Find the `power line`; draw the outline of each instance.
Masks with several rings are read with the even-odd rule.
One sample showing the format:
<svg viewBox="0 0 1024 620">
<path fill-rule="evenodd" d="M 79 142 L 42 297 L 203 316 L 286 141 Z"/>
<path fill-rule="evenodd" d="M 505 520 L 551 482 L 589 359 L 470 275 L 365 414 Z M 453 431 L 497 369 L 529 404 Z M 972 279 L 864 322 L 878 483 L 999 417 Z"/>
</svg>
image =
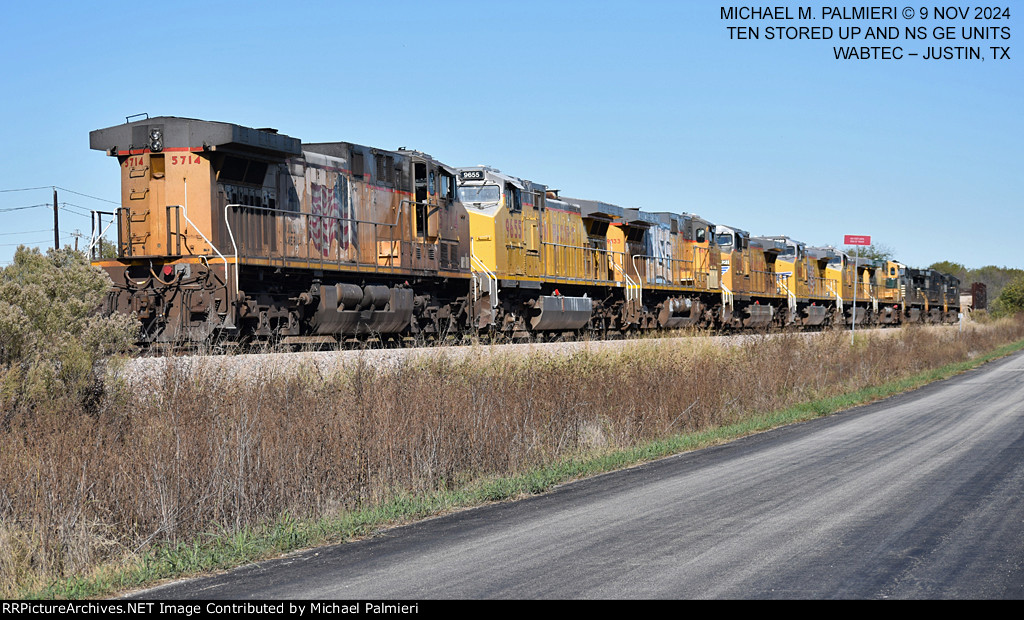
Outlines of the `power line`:
<svg viewBox="0 0 1024 620">
<path fill-rule="evenodd" d="M 20 188 L 10 189 L 6 189 L 0 190 L 0 193 L 18 192 L 25 191 L 29 191 L 45 189 L 52 189 L 54 186 L 40 186 L 42 187 Z"/>
<path fill-rule="evenodd" d="M 39 204 L 24 206 L 4 208 L 0 209 L 0 212 L 8 212 L 43 207 L 50 207 L 53 205 L 46 203 L 41 203 Z"/>
<path fill-rule="evenodd" d="M 44 186 L 0 189 L 0 193 L 8 193 L 45 190 L 49 189 L 53 191 L 53 202 L 0 208 L 0 214 L 53 206 L 54 212 L 54 225 L 53 230 L 55 237 L 53 242 L 54 246 L 61 246 L 61 240 L 75 239 L 77 244 L 77 239 L 85 235 L 76 231 L 69 236 L 58 238 L 58 211 L 62 210 L 80 217 L 93 219 L 93 211 L 84 206 L 68 202 L 57 204 L 58 190 L 109 204 L 121 206 L 119 202 L 114 201 L 58 186 Z M 0 244 L 0 247 L 7 247 L 25 245 L 37 245 L 47 242 L 41 241 L 32 241 L 27 243 L 21 242 Z M 3 236 L 30 234 L 34 232 L 42 232 L 41 230 L 31 231 L 2 233 Z"/>
<path fill-rule="evenodd" d="M 91 218 L 92 211 L 85 207 L 71 203 L 64 202 L 60 204 L 62 209 L 72 214 L 84 217 Z"/>
<path fill-rule="evenodd" d="M 4 244 L 0 244 L 0 247 L 27 246 L 36 246 L 42 244 L 49 244 L 53 239 L 45 239 L 45 240 L 25 242 L 10 243 Z M 71 234 L 66 236 L 61 237 L 61 241 L 69 241 L 73 239 L 75 235 Z"/>
<path fill-rule="evenodd" d="M 59 186 L 52 185 L 50 186 L 46 186 L 23 188 L 0 189 L 0 193 L 4 193 L 30 191 L 49 189 L 59 190 L 103 202 L 120 205 L 120 202 L 94 196 L 66 188 Z"/>
<path fill-rule="evenodd" d="M 119 202 L 97 197 L 86 194 L 65 188 L 57 186 L 55 185 L 56 189 L 100 201 L 112 204 L 120 205 L 121 203 Z"/>
<path fill-rule="evenodd" d="M 23 245 L 28 246 L 37 245 L 45 243 L 49 243 L 53 239 L 46 239 L 46 240 L 22 242 L 12 243 L 0 244 L 0 247 L 8 247 L 19 246 Z"/>
<path fill-rule="evenodd" d="M 24 231 L 16 232 L 10 232 L 0 233 L 0 236 L 6 236 L 24 234 L 29 234 L 49 231 L 51 229 L 39 229 L 37 230 Z"/>
</svg>

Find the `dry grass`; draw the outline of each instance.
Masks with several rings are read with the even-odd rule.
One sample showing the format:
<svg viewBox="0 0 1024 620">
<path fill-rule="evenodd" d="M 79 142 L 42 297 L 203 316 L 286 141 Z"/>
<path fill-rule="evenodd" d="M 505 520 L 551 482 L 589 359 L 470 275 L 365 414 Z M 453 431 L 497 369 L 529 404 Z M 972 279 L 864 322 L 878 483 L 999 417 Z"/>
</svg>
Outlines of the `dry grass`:
<svg viewBox="0 0 1024 620">
<path fill-rule="evenodd" d="M 314 367 L 296 376 L 259 375 L 244 385 L 170 365 L 165 375 L 143 390 L 108 385 L 101 401 L 87 412 L 60 407 L 4 412 L 10 423 L 0 435 L 0 595 L 8 597 L 56 579 L 87 574 L 98 566 L 116 564 L 155 546 L 193 541 L 212 532 L 227 535 L 289 516 L 296 519 L 318 518 L 385 501 L 399 494 L 416 494 L 457 487 L 479 478 L 512 476 L 571 457 L 637 445 L 650 440 L 742 421 L 746 416 L 893 380 L 970 357 L 1024 337 L 1024 322 L 1000 321 L 964 331 L 906 329 L 883 338 L 864 338 L 851 348 L 849 333 L 827 333 L 812 337 L 756 338 L 736 349 L 658 340 L 631 342 L 616 353 L 578 353 L 567 356 L 496 356 L 481 352 L 454 359 L 442 355 L 375 369 L 363 362 L 334 376 L 322 377 Z"/>
</svg>

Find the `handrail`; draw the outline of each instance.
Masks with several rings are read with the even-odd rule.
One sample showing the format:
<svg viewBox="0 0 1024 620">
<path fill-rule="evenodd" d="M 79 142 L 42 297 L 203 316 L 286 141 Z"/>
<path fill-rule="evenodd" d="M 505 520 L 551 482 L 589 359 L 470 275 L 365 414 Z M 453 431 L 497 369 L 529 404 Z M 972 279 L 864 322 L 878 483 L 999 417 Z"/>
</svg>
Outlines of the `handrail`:
<svg viewBox="0 0 1024 620">
<path fill-rule="evenodd" d="M 346 223 L 351 226 L 354 243 L 359 244 L 361 234 L 355 231 L 365 226 L 372 226 L 373 247 L 377 248 L 381 241 L 393 243 L 411 243 L 394 234 L 394 230 L 399 226 L 398 220 L 394 223 L 373 221 L 325 214 L 319 214 L 242 204 L 225 204 L 225 220 L 234 238 L 233 229 L 230 224 L 230 219 L 235 218 L 242 223 L 241 238 L 245 238 L 249 218 L 257 217 L 261 215 L 273 215 L 300 219 L 303 223 L 303 233 L 306 240 L 316 242 L 317 238 L 312 236 L 311 227 L 314 221 L 325 223 L 328 228 Z M 281 257 L 303 259 L 333 265 L 354 262 L 350 260 L 342 261 L 340 256 L 324 257 L 322 248 L 316 247 L 320 252 L 316 257 L 312 251 Z M 251 258 L 273 258 L 272 254 L 249 251 L 246 243 L 236 238 L 234 242 L 236 257 L 244 256 Z M 369 261 L 355 260 L 357 264 L 371 266 L 376 270 L 380 266 L 377 260 Z M 401 219 L 401 212 L 399 208 L 396 220 Z M 381 227 L 388 229 L 383 235 L 380 231 Z M 260 241 L 257 246 L 265 248 Z M 370 239 L 362 239 L 368 243 Z M 242 242 L 242 248 L 237 246 Z M 258 219 L 255 225 L 259 226 Z"/>
<path fill-rule="evenodd" d="M 183 210 L 183 216 L 186 222 L 193 227 L 194 230 L 199 233 L 199 234 L 208 245 L 222 260 L 227 270 L 227 261 L 223 254 L 219 250 L 193 222 L 189 218 L 187 212 L 187 203 L 184 207 L 181 205 L 167 205 L 166 209 L 179 208 Z M 186 198 L 186 204 L 187 202 L 187 196 Z"/>
<path fill-rule="evenodd" d="M 225 223 L 231 242 L 233 246 L 235 263 L 234 278 L 235 283 L 234 292 L 234 297 L 237 303 L 239 294 L 239 279 L 238 256 L 238 251 L 236 241 L 230 224 L 230 220 L 228 216 L 228 208 L 242 206 L 237 204 L 226 204 L 224 210 L 224 215 Z"/>
<path fill-rule="evenodd" d="M 636 260 L 639 255 L 633 255 L 632 260 L 634 271 L 637 277 L 637 299 L 639 307 L 643 307 L 643 303 L 642 299 L 643 291 L 642 287 L 643 279 L 640 275 L 639 269 L 636 264 Z"/>
<path fill-rule="evenodd" d="M 596 261 L 599 257 L 605 261 L 609 260 L 610 251 L 606 249 L 584 246 L 551 242 L 541 239 L 540 243 L 542 254 L 544 249 L 543 246 L 549 246 L 553 248 L 561 248 L 578 251 L 583 254 L 585 265 L 592 255 Z M 573 259 L 571 267 L 578 270 L 580 266 L 577 260 L 577 253 L 573 251 L 572 256 Z M 554 267 L 557 271 L 559 264 L 556 254 Z M 597 279 L 597 281 L 604 282 L 611 282 L 614 280 L 602 279 Z M 556 272 L 554 275 L 559 276 Z"/>
<path fill-rule="evenodd" d="M 130 256 L 134 255 L 131 227 L 131 210 L 126 207 L 118 207 L 116 210 L 118 222 L 119 251 L 125 251 L 125 255 Z M 125 238 L 121 240 L 122 230 L 123 229 Z"/>
<path fill-rule="evenodd" d="M 795 314 L 797 303 L 795 294 L 788 286 L 788 281 L 790 277 L 789 272 L 785 273 L 775 273 L 776 282 L 785 292 L 787 296 L 787 304 L 790 310 Z"/>
<path fill-rule="evenodd" d="M 98 242 L 102 245 L 102 240 L 110 226 L 114 224 L 116 220 L 116 216 L 114 212 L 109 212 L 93 210 L 91 213 L 92 226 L 90 242 L 85 255 L 92 257 L 93 249 Z M 97 220 L 102 224 L 102 215 L 111 215 L 111 221 L 97 234 Z"/>
<path fill-rule="evenodd" d="M 651 274 L 652 270 L 655 274 L 666 271 L 664 263 L 668 263 L 667 270 L 669 276 L 666 281 L 672 285 L 685 286 L 690 285 L 695 286 L 700 282 L 706 283 L 708 271 L 698 271 L 695 260 L 680 259 L 669 257 L 663 257 L 644 254 L 633 254 L 634 270 L 641 281 L 644 281 L 635 262 L 637 258 L 642 259 L 645 263 L 646 282 L 658 284 L 656 274 L 652 281 Z M 652 261 L 660 261 L 663 265 L 652 265 Z"/>
<path fill-rule="evenodd" d="M 228 265 L 226 258 L 220 251 L 206 236 L 199 227 L 194 224 L 188 216 L 187 209 L 187 186 L 186 186 L 184 206 L 180 205 L 169 205 L 165 208 L 169 211 L 173 207 L 182 209 L 182 214 L 185 220 L 204 240 L 207 244 L 222 260 L 225 268 L 225 277 L 227 277 Z M 225 329 L 235 329 L 233 314 L 228 313 L 224 326 Z M 237 303 L 237 280 L 236 285 L 235 298 Z M 237 279 L 237 264 L 235 271 Z"/>
<path fill-rule="evenodd" d="M 626 283 L 626 297 L 627 301 L 635 299 L 639 296 L 639 292 L 631 296 L 630 291 L 638 291 L 639 287 L 625 272 L 615 261 L 613 257 L 610 262 L 615 270 L 619 272 L 623 276 Z M 621 252 L 614 252 L 614 254 L 625 254 Z"/>
<path fill-rule="evenodd" d="M 488 292 L 490 299 L 491 307 L 496 308 L 498 304 L 498 281 L 496 276 L 475 253 L 474 246 L 475 238 L 470 237 L 470 253 L 471 263 L 479 266 L 481 272 L 486 276 L 488 283 Z M 473 275 L 474 281 L 474 288 L 477 288 L 476 284 L 477 272 L 474 271 Z M 474 302 L 481 296 L 475 293 Z"/>
<path fill-rule="evenodd" d="M 651 270 L 650 261 L 661 261 L 668 264 L 667 271 L 670 276 L 666 278 L 668 284 L 675 286 L 697 285 L 699 283 L 706 283 L 710 272 L 699 268 L 694 260 L 655 256 L 643 254 L 634 254 L 632 258 L 633 264 L 639 283 L 630 279 L 634 288 L 640 288 L 640 294 L 642 298 L 642 282 L 645 281 L 656 284 L 658 280 L 646 279 L 642 278 L 636 260 L 640 259 L 647 262 L 646 271 L 649 277 L 651 271 L 658 272 L 658 268 Z M 541 240 L 540 245 L 552 248 L 561 248 L 569 250 L 573 250 L 600 257 L 612 264 L 615 270 L 626 275 L 613 260 L 612 254 L 626 254 L 622 252 L 616 252 L 611 250 L 577 245 L 558 243 Z M 561 263 L 556 254 L 553 268 L 556 276 Z M 574 260 L 577 255 L 573 254 Z"/>
<path fill-rule="evenodd" d="M 840 308 L 842 308 L 843 302 L 840 292 L 840 289 L 838 289 L 833 285 L 834 280 L 828 278 L 824 278 L 823 280 L 830 292 L 836 296 L 837 302 Z"/>
<path fill-rule="evenodd" d="M 426 212 L 424 217 L 429 218 L 432 213 L 440 210 L 444 205 L 437 203 L 433 203 L 429 201 L 417 201 L 409 199 L 402 199 L 399 206 L 407 204 L 411 206 L 417 206 L 421 205 L 434 210 Z M 390 226 L 397 226 L 402 212 L 401 208 L 396 210 L 395 223 Z M 415 214 L 410 211 L 411 217 L 415 222 Z M 426 237 L 429 236 L 425 234 L 422 236 Z M 434 235 L 439 238 L 440 238 L 440 235 Z M 383 223 L 381 225 L 389 225 Z"/>
</svg>

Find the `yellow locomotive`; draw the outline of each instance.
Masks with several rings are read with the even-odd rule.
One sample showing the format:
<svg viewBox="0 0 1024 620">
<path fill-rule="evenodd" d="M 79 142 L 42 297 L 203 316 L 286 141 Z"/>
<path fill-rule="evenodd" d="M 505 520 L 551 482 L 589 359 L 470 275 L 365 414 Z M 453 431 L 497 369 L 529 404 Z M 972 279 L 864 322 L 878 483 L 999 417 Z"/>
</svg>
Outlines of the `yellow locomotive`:
<svg viewBox="0 0 1024 620">
<path fill-rule="evenodd" d="M 286 343 L 328 343 L 371 336 L 392 340 L 486 333 L 515 337 L 553 337 L 588 332 L 596 335 L 687 326 L 753 328 L 954 320 L 959 307 L 959 283 L 947 275 L 909 269 L 896 262 L 855 264 L 835 248 L 814 248 L 785 237 L 752 237 L 742 229 L 716 225 L 694 214 L 644 211 L 593 200 L 569 198 L 550 188 L 485 166 L 454 168 L 416 150 L 384 150 L 345 142 L 305 143 L 273 130 L 176 117 L 155 117 L 91 132 L 91 146 L 116 158 L 121 168 L 122 204 L 111 216 L 117 231 L 117 259 L 94 259 L 113 279 L 107 310 L 134 314 L 140 321 L 143 343 L 225 340 L 278 339 Z"/>
<path fill-rule="evenodd" d="M 517 337 L 539 332 L 593 329 L 597 331 L 676 327 L 711 320 L 709 299 L 718 294 L 718 258 L 711 241 L 713 226 L 695 215 L 653 214 L 596 201 L 560 197 L 555 190 L 484 167 L 459 168 L 459 198 L 468 214 L 470 223 L 471 262 L 475 266 L 473 280 L 474 328 L 494 327 Z"/>
</svg>

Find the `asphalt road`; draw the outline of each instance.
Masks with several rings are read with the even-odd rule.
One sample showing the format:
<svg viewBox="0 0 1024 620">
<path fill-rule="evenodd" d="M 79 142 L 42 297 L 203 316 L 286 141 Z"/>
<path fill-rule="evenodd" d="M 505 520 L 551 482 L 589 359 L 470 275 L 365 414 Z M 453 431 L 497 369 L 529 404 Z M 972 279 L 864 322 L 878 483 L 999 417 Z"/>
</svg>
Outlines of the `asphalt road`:
<svg viewBox="0 0 1024 620">
<path fill-rule="evenodd" d="M 466 511 L 387 531 L 374 539 L 312 550 L 212 577 L 177 583 L 140 593 L 142 598 L 319 599 L 774 598 L 882 598 L 915 599 L 1024 598 L 1024 354 L 1019 354 L 922 389 L 843 413 L 561 487 L 544 496 Z"/>
</svg>

